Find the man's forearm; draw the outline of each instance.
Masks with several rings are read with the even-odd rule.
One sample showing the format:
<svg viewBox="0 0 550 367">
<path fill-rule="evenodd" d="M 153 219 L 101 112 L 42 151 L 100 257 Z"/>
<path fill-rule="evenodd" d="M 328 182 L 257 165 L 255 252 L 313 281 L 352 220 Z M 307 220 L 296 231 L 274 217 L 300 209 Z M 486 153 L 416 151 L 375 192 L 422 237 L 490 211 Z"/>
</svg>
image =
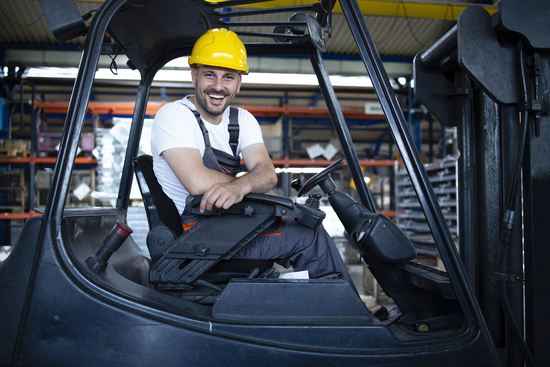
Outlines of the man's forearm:
<svg viewBox="0 0 550 367">
<path fill-rule="evenodd" d="M 259 193 L 263 194 L 271 190 L 275 186 L 277 182 L 277 178 L 272 166 L 268 164 L 260 164 L 256 166 L 246 174 L 236 179 L 240 185 L 244 185 L 246 193 Z"/>
<path fill-rule="evenodd" d="M 226 174 L 209 168 L 204 167 L 199 174 L 195 175 L 192 180 L 188 181 L 188 188 L 186 185 L 186 189 L 193 195 L 197 195 L 204 194 L 212 185 L 217 184 L 223 184 L 231 182 L 235 180 L 235 177 Z"/>
</svg>

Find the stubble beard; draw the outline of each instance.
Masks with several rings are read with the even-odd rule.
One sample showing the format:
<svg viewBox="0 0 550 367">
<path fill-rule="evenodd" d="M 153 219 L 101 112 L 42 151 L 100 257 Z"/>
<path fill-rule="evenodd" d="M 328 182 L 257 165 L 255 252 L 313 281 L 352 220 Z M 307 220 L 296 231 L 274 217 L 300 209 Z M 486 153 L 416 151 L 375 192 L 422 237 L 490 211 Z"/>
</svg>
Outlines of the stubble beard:
<svg viewBox="0 0 550 367">
<path fill-rule="evenodd" d="M 217 117 L 223 114 L 226 109 L 233 100 L 229 95 L 213 91 L 205 91 L 201 93 L 196 93 L 195 97 L 195 101 L 202 107 L 202 109 L 212 116 Z M 220 95 L 220 94 L 225 96 L 223 104 L 219 105 L 211 105 L 209 99 L 209 94 L 216 94 Z"/>
</svg>

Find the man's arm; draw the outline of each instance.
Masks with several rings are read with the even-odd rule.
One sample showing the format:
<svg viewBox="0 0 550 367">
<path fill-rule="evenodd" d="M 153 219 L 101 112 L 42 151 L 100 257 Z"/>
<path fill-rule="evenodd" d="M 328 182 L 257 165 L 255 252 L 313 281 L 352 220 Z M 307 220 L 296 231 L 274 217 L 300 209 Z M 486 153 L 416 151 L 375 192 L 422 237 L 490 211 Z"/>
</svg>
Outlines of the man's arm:
<svg viewBox="0 0 550 367">
<path fill-rule="evenodd" d="M 242 152 L 243 160 L 249 171 L 246 175 L 236 179 L 230 176 L 208 168 L 204 166 L 199 150 L 191 148 L 176 148 L 165 151 L 163 155 L 170 167 L 191 195 L 197 195 L 204 194 L 200 207 L 201 211 L 211 210 L 213 206 L 226 209 L 232 205 L 241 201 L 247 193 L 268 193 L 278 181 L 270 158 L 265 147 L 261 142 L 247 147 Z"/>
<path fill-rule="evenodd" d="M 190 194 L 194 196 L 204 194 L 214 183 L 225 183 L 234 180 L 234 178 L 221 172 L 210 169 L 204 166 L 202 158 L 198 149 L 192 148 L 174 148 L 164 151 L 162 154 L 168 164 L 179 180 Z"/>
</svg>

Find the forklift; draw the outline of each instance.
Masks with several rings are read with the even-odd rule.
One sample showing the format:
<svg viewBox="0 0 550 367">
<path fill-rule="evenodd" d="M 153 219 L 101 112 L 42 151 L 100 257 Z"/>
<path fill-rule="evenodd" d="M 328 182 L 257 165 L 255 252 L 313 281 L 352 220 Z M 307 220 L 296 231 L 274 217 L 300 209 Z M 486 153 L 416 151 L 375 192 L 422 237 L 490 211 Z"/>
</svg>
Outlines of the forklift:
<svg viewBox="0 0 550 367">
<path fill-rule="evenodd" d="M 323 60 L 326 34 L 330 35 L 334 0 L 284 7 L 270 7 L 270 3 L 253 0 L 204 1 L 200 0 L 105 0 L 87 28 L 79 18 L 49 23 L 58 40 L 86 34 L 47 204 L 42 216 L 28 218 L 12 253 L 0 265 L 0 366 L 150 366 L 154 365 L 221 366 L 542 366 L 549 358 L 549 315 L 543 311 L 549 304 L 547 264 L 549 260 L 547 214 L 550 176 L 548 115 L 550 68 L 548 26 L 549 3 L 542 1 L 503 0 L 493 17 L 477 6 L 465 9 L 452 29 L 430 48 L 415 57 L 415 95 L 444 126 L 457 126 L 461 156 L 458 161 L 460 242 L 458 252 L 392 87 L 356 0 L 338 1 L 379 100 L 404 165 L 410 177 L 446 271 L 441 271 L 415 262 L 416 248 L 394 222 L 377 211 Z M 205 213 L 207 218 L 183 234 L 178 215 L 159 187 L 148 156 L 137 156 L 149 93 L 155 74 L 169 61 L 190 54 L 194 42 L 209 29 L 219 27 L 254 28 L 266 22 L 243 21 L 248 15 L 294 13 L 291 18 L 272 22 L 273 32 L 237 31 L 239 35 L 261 36 L 264 42 L 244 43 L 249 55 L 306 55 L 311 62 L 345 156 L 295 188 L 307 201 L 299 203 L 283 197 L 251 194 L 231 209 Z M 304 280 L 278 278 L 267 264 L 235 260 L 230 257 L 281 216 L 291 217 L 309 229 L 321 224 L 324 217 L 313 189 L 320 189 L 337 214 L 349 238 L 386 294 L 392 298 L 397 306 L 388 316 L 370 312 L 346 282 L 336 277 Z M 115 208 L 64 208 L 99 56 L 126 54 L 129 66 L 141 74 Z M 146 255 L 135 243 L 125 222 L 134 174 L 143 196 L 149 224 Z M 346 162 L 357 189 L 357 202 L 339 190 L 330 176 Z M 65 11 L 47 12 L 55 1 L 41 0 L 46 13 L 61 17 Z M 221 237 L 209 228 L 225 228 Z M 192 201 L 198 214 L 200 196 Z M 241 5 L 262 4 L 258 9 Z"/>
</svg>

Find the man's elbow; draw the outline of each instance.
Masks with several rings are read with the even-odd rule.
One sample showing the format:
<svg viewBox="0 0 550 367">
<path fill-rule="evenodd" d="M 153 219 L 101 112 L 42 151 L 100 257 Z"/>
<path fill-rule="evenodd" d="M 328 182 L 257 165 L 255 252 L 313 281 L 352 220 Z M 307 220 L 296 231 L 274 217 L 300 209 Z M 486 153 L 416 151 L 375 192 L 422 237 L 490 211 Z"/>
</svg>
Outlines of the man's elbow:
<svg viewBox="0 0 550 367">
<path fill-rule="evenodd" d="M 272 188 L 276 186 L 278 182 L 278 178 L 276 173 L 274 169 L 271 173 L 270 171 L 269 183 Z"/>
<path fill-rule="evenodd" d="M 205 193 L 205 189 L 203 185 L 186 182 L 188 183 L 184 184 L 185 189 L 189 192 L 190 195 L 195 196 L 200 195 Z"/>
<path fill-rule="evenodd" d="M 204 194 L 204 190 L 200 190 L 193 188 L 188 188 L 187 190 L 191 196 L 197 196 L 203 194 Z"/>
</svg>

